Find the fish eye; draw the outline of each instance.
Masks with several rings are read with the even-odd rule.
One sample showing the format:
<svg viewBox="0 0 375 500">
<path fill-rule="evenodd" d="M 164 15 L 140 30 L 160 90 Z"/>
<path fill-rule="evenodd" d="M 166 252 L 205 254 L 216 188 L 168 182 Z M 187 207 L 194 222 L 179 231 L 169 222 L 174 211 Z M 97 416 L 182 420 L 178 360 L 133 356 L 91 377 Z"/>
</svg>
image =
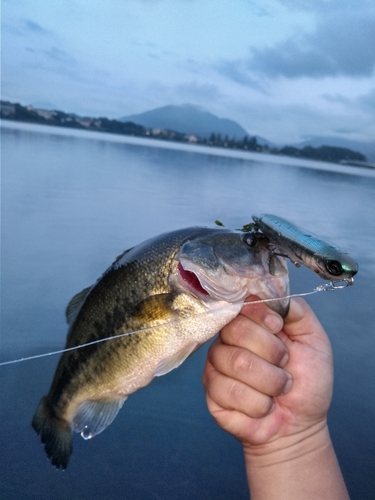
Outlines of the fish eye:
<svg viewBox="0 0 375 500">
<path fill-rule="evenodd" d="M 334 260 L 330 260 L 326 262 L 325 266 L 327 270 L 331 275 L 336 276 L 340 276 L 344 271 L 342 267 L 340 262 Z"/>
<path fill-rule="evenodd" d="M 248 245 L 250 247 L 254 247 L 257 243 L 257 239 L 254 234 L 254 233 L 249 232 L 242 234 L 242 241 Z"/>
</svg>

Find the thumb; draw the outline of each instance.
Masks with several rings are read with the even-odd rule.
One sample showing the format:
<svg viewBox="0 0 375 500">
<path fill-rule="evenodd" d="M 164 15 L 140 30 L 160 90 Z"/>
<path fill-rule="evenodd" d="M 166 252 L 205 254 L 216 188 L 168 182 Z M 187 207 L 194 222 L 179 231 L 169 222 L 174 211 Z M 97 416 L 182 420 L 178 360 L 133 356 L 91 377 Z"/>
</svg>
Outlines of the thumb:
<svg viewBox="0 0 375 500">
<path fill-rule="evenodd" d="M 283 331 L 293 340 L 297 340 L 302 343 L 310 343 L 311 339 L 315 342 L 323 341 L 327 342 L 327 336 L 323 328 L 315 314 L 306 302 L 306 301 L 301 298 L 292 298 L 290 304 L 290 308 L 288 314 L 284 320 L 284 326 Z"/>
</svg>

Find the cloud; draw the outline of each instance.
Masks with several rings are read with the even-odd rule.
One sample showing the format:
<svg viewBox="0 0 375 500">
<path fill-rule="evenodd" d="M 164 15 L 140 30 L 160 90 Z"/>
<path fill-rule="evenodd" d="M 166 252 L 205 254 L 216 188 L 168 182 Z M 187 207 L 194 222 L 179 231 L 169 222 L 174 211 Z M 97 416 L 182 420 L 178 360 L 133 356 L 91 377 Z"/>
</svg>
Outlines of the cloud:
<svg viewBox="0 0 375 500">
<path fill-rule="evenodd" d="M 58 62 L 61 63 L 71 66 L 77 64 L 77 62 L 75 58 L 67 53 L 66 51 L 54 46 L 50 48 L 42 51 L 48 58 Z"/>
<path fill-rule="evenodd" d="M 322 97 L 327 102 L 341 105 L 345 108 L 353 113 L 360 111 L 368 115 L 375 116 L 375 87 L 368 92 L 361 94 L 354 98 L 351 98 L 338 93 L 334 94 L 323 94 Z"/>
<path fill-rule="evenodd" d="M 268 9 L 258 1 L 248 0 L 247 2 L 250 8 L 254 13 L 256 16 L 261 17 L 270 17 L 271 15 L 270 10 Z"/>
<path fill-rule="evenodd" d="M 333 103 L 335 103 L 347 105 L 352 103 L 352 100 L 340 94 L 336 93 L 337 94 L 322 94 L 321 98 L 328 102 Z"/>
<path fill-rule="evenodd" d="M 241 102 L 232 104 L 232 109 L 249 117 L 247 121 L 242 120 L 240 123 L 252 134 L 260 135 L 277 144 L 291 144 L 300 141 L 303 136 L 331 136 L 335 133 L 349 139 L 373 142 L 373 119 L 369 119 L 369 116 L 362 112 L 353 114 L 352 109 L 332 110 L 328 114 L 325 109 L 316 106 L 302 103 L 298 104 L 282 104 L 278 106 L 264 102 L 253 102 L 248 104 Z"/>
<path fill-rule="evenodd" d="M 154 53 L 147 53 L 147 57 L 157 60 L 161 59 L 160 58 L 159 55 L 158 55 Z"/>
<path fill-rule="evenodd" d="M 53 35 L 52 31 L 45 28 L 38 23 L 28 18 L 17 18 L 15 22 L 4 22 L 2 28 L 14 35 L 21 37 L 40 36 L 44 37 Z"/>
<path fill-rule="evenodd" d="M 345 11 L 322 17 L 318 20 L 315 32 L 311 34 L 300 34 L 279 43 L 273 47 L 260 49 L 256 48 L 251 48 L 251 56 L 248 62 L 248 69 L 274 78 L 283 76 L 289 78 L 310 77 L 314 78 L 333 77 L 342 75 L 352 77 L 367 77 L 372 75 L 375 67 L 375 20 L 374 9 L 357 12 Z"/>
<path fill-rule="evenodd" d="M 349 10 L 353 10 L 353 3 L 356 9 L 359 7 L 357 2 L 350 0 L 276 0 L 281 4 L 285 6 L 289 9 L 293 11 L 306 11 L 315 12 L 319 15 L 325 15 L 329 12 L 338 12 L 342 11 L 346 9 Z M 361 6 L 360 4 L 360 9 L 373 8 L 373 0 L 360 0 Z"/>
<path fill-rule="evenodd" d="M 177 95 L 183 100 L 193 101 L 194 103 L 199 102 L 205 103 L 207 100 L 211 101 L 216 101 L 221 100 L 224 96 L 216 85 L 210 84 L 198 83 L 197 81 L 193 81 L 186 84 L 177 84 L 174 89 Z"/>
<path fill-rule="evenodd" d="M 375 116 L 375 88 L 370 91 L 370 92 L 359 97 L 358 100 L 359 105 L 366 111 L 371 114 Z"/>
<path fill-rule="evenodd" d="M 224 60 L 220 61 L 213 66 L 219 73 L 228 78 L 244 86 L 253 88 L 263 93 L 264 94 L 268 94 L 265 90 L 264 85 L 262 85 L 256 80 L 250 77 L 248 72 L 246 63 L 240 59 L 234 60 Z"/>
<path fill-rule="evenodd" d="M 29 19 L 25 19 L 24 24 L 25 27 L 27 31 L 34 33 L 43 35 L 47 35 L 50 34 L 50 31 L 44 28 L 39 24 Z"/>
<path fill-rule="evenodd" d="M 73 68 L 78 66 L 77 60 L 72 56 L 64 50 L 59 48 L 60 47 L 52 46 L 45 49 L 36 49 L 29 47 L 26 48 L 26 51 L 34 55 L 32 62 L 32 64 L 37 64 L 41 68 L 48 69 L 52 71 L 65 71 L 67 72 Z M 36 56 L 42 56 L 42 59 L 37 60 Z"/>
<path fill-rule="evenodd" d="M 307 0 L 279 0 L 279 2 L 287 7 L 292 10 L 315 10 L 320 9 L 331 6 L 331 5 L 336 3 L 335 0 L 313 0 L 315 1 Z"/>
<path fill-rule="evenodd" d="M 252 88 L 267 94 L 267 84 L 268 78 L 275 79 L 282 77 L 289 79 L 308 78 L 319 79 L 343 76 L 351 78 L 372 77 L 375 67 L 375 7 L 373 3 L 365 1 L 364 8 L 356 9 L 356 5 L 345 0 L 318 0 L 314 2 L 307 0 L 278 0 L 289 8 L 314 11 L 311 15 L 315 18 L 315 29 L 311 32 L 298 32 L 272 46 L 264 47 L 253 47 L 249 49 L 250 54 L 248 58 L 226 60 L 222 60 L 213 65 L 216 71 L 227 78 L 241 85 Z"/>
</svg>

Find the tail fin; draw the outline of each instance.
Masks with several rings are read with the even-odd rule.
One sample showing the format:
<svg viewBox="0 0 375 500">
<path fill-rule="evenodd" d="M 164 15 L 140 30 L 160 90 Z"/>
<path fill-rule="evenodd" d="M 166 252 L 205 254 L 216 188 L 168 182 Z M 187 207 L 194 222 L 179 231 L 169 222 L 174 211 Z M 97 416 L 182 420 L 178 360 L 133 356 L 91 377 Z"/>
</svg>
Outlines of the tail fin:
<svg viewBox="0 0 375 500">
<path fill-rule="evenodd" d="M 45 450 L 47 455 L 50 459 L 52 464 L 57 468 L 66 469 L 72 450 L 72 430 L 70 424 L 66 421 L 55 416 L 51 412 L 46 401 L 46 396 L 44 396 L 41 401 L 37 409 L 32 422 L 32 426 L 37 433 L 41 435 L 41 440 L 45 445 Z"/>
</svg>

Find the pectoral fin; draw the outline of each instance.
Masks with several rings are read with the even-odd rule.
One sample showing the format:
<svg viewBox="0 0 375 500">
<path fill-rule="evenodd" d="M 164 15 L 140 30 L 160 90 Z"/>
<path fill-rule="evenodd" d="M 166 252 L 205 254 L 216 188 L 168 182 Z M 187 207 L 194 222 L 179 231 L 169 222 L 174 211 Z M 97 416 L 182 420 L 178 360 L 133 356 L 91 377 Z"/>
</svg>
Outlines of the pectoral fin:
<svg viewBox="0 0 375 500">
<path fill-rule="evenodd" d="M 132 319 L 144 325 L 153 326 L 169 320 L 175 315 L 175 311 L 172 307 L 178 293 L 163 293 L 163 294 L 159 294 L 148 297 L 136 305 L 132 313 Z"/>
<path fill-rule="evenodd" d="M 149 297 L 137 305 L 132 315 L 134 319 L 145 325 L 152 326 L 156 326 L 169 321 L 173 321 L 178 319 L 178 311 L 181 306 L 188 306 L 185 304 L 178 304 L 181 297 L 181 293 L 165 293 Z M 155 376 L 161 376 L 180 366 L 186 359 L 191 354 L 201 345 L 197 342 L 193 342 L 188 345 L 183 347 L 181 350 L 169 357 L 162 360 L 158 365 L 155 372 Z"/>
<path fill-rule="evenodd" d="M 167 373 L 181 365 L 201 344 L 194 342 L 186 346 L 181 350 L 172 356 L 163 360 L 159 363 L 155 372 L 155 376 L 161 376 Z"/>
<path fill-rule="evenodd" d="M 111 424 L 121 408 L 126 398 L 112 400 L 100 400 L 86 401 L 79 406 L 73 418 L 72 427 L 75 432 L 79 432 L 84 439 L 89 439 L 102 432 L 105 428 Z"/>
</svg>

